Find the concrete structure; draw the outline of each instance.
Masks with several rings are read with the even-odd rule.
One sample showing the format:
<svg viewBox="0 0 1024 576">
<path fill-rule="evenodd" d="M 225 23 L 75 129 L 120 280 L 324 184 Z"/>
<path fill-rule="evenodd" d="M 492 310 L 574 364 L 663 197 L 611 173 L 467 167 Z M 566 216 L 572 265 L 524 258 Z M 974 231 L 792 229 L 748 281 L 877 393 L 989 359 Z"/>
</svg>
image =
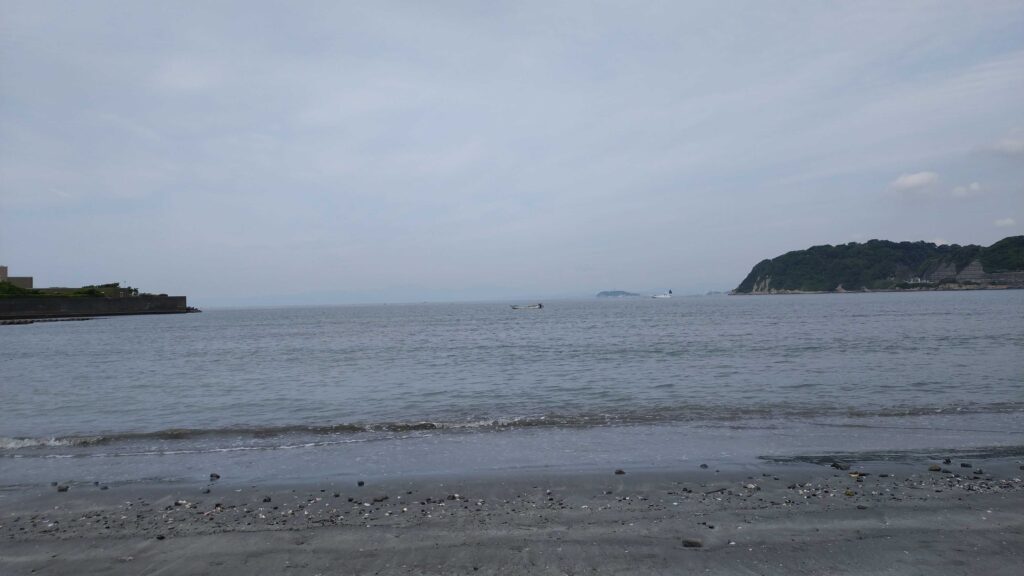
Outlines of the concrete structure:
<svg viewBox="0 0 1024 576">
<path fill-rule="evenodd" d="M 61 318 L 148 314 L 182 313 L 189 312 L 185 296 L 139 296 L 130 298 L 81 297 L 49 297 L 0 299 L 0 320 Z"/>
<path fill-rule="evenodd" d="M 8 275 L 8 266 L 0 266 L 0 282 L 7 282 L 17 287 L 30 290 L 33 289 L 33 277 L 17 277 Z"/>
</svg>

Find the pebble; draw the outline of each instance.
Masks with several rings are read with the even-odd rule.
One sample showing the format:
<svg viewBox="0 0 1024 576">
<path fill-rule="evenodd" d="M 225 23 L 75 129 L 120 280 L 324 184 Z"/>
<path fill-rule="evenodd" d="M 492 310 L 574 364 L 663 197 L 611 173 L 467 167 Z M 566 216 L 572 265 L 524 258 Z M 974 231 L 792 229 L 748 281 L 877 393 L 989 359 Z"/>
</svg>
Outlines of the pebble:
<svg viewBox="0 0 1024 576">
<path fill-rule="evenodd" d="M 942 470 L 940 466 L 936 464 L 934 464 L 929 466 L 928 470 L 934 472 L 938 472 Z"/>
<path fill-rule="evenodd" d="M 357 483 L 357 486 L 361 487 L 365 485 L 365 483 L 363 480 L 359 480 Z"/>
<path fill-rule="evenodd" d="M 961 464 L 960 462 L 960 467 L 965 468 L 971 468 L 972 466 L 972 464 L 966 462 L 962 462 Z"/>
<path fill-rule="evenodd" d="M 707 469 L 708 467 L 708 465 L 706 464 L 701 464 L 700 467 L 702 469 Z M 1024 467 L 1021 468 L 1024 469 Z"/>
<path fill-rule="evenodd" d="M 849 464 L 842 462 L 833 462 L 831 465 L 833 468 L 844 471 L 850 469 L 850 464 Z"/>
<path fill-rule="evenodd" d="M 614 472 L 614 474 L 619 475 L 624 475 L 625 473 L 625 471 L 621 469 L 616 469 Z"/>
<path fill-rule="evenodd" d="M 682 543 L 683 547 L 688 548 L 701 548 L 703 545 L 700 540 L 692 539 L 682 539 Z"/>
<path fill-rule="evenodd" d="M 66 492 L 70 489 L 68 485 L 58 485 L 57 487 L 57 491 L 60 492 Z"/>
<path fill-rule="evenodd" d="M 219 474 L 215 473 L 211 473 L 210 476 L 209 476 L 212 481 L 218 480 L 222 477 Z"/>
</svg>

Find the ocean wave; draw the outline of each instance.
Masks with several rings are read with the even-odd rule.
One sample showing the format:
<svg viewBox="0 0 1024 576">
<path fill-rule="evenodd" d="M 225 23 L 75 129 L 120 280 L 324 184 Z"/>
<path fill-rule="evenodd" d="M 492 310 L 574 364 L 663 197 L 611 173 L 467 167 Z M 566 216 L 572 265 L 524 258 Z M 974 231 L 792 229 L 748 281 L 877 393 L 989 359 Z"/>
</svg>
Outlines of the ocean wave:
<svg viewBox="0 0 1024 576">
<path fill-rule="evenodd" d="M 86 446 L 100 443 L 105 439 L 101 437 L 87 436 L 77 437 L 72 436 L 68 437 L 45 437 L 41 438 L 21 437 L 0 437 L 0 450 L 13 450 L 30 448 L 66 447 L 75 446 Z"/>
<path fill-rule="evenodd" d="M 19 451 L 33 449 L 83 447 L 130 442 L 166 442 L 211 439 L 264 439 L 300 436 L 329 436 L 380 433 L 402 433 L 436 431 L 497 431 L 534 428 L 584 428 L 622 425 L 669 424 L 674 422 L 703 423 L 708 425 L 741 423 L 745 421 L 767 421 L 841 419 L 859 419 L 1024 412 L 1024 402 L 950 406 L 916 406 L 869 409 L 811 406 L 782 406 L 776 405 L 744 407 L 704 406 L 683 406 L 630 410 L 505 417 L 481 417 L 433 421 L 399 421 L 368 423 L 341 423 L 318 425 L 240 426 L 217 428 L 174 428 L 152 431 L 41 437 L 0 437 L 0 451 Z M 864 425 L 878 427 L 878 422 Z M 854 423 L 843 422 L 839 425 L 850 425 Z"/>
</svg>

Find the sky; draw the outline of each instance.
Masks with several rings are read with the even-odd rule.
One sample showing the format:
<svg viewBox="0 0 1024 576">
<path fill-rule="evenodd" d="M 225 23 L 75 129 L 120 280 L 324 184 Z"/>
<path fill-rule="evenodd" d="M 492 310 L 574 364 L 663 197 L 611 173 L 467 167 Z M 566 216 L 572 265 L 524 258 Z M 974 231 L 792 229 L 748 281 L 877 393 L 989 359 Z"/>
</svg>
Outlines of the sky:
<svg viewBox="0 0 1024 576">
<path fill-rule="evenodd" d="M 757 261 L 814 245 L 881 239 L 985 245 L 1024 232 L 1024 2 L 948 2 L 536 2 L 0 1 L 0 261 L 15 275 L 34 275 L 38 287 L 123 281 L 144 291 L 187 295 L 194 305 L 262 305 L 574 297 L 613 289 L 684 294 L 735 288 Z"/>
</svg>

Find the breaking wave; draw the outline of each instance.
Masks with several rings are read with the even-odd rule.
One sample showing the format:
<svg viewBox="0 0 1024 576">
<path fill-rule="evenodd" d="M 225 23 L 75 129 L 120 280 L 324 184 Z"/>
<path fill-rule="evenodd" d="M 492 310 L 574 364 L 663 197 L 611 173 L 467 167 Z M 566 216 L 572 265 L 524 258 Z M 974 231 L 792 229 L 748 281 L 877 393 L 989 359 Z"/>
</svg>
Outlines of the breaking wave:
<svg viewBox="0 0 1024 576">
<path fill-rule="evenodd" d="M 217 428 L 176 428 L 152 431 L 41 437 L 0 437 L 0 450 L 5 452 L 52 448 L 83 447 L 131 442 L 147 443 L 198 440 L 254 440 L 301 436 L 343 436 L 376 433 L 409 433 L 439 431 L 500 431 L 531 428 L 582 428 L 647 424 L 698 423 L 709 426 L 767 426 L 772 421 L 802 420 L 828 424 L 821 419 L 835 419 L 838 426 L 886 427 L 883 422 L 863 420 L 879 418 L 1024 412 L 1024 402 L 935 407 L 892 407 L 873 410 L 834 408 L 829 409 L 818 406 L 779 406 L 749 407 L 691 406 L 630 411 L 616 411 L 575 414 L 553 414 L 500 418 L 472 418 L 435 421 L 380 422 L 376 423 L 342 423 L 319 425 L 240 426 Z"/>
</svg>

